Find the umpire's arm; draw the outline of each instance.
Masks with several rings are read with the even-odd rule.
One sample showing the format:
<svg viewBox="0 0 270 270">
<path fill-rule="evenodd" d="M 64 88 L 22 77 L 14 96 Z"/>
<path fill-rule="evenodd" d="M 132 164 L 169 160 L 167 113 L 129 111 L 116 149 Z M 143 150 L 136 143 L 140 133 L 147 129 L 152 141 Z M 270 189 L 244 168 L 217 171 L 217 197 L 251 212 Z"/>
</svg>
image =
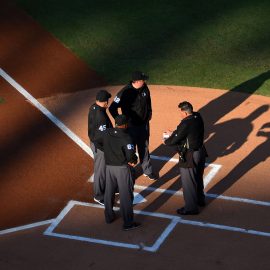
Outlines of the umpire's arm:
<svg viewBox="0 0 270 270">
<path fill-rule="evenodd" d="M 135 148 L 133 144 L 132 143 L 128 143 L 123 146 L 123 150 L 128 163 L 133 164 L 137 164 L 138 160 L 137 156 L 135 152 Z"/>
<path fill-rule="evenodd" d="M 169 138 L 164 141 L 164 144 L 169 146 L 173 146 L 178 145 L 187 137 L 188 133 L 187 129 L 187 125 L 183 123 L 180 123 L 177 127 L 177 128 L 172 134 Z"/>
<path fill-rule="evenodd" d="M 121 107 L 121 102 L 120 93 L 118 93 L 115 97 L 109 108 L 109 111 L 112 116 L 114 119 L 119 115 L 118 110 L 119 107 Z"/>
</svg>

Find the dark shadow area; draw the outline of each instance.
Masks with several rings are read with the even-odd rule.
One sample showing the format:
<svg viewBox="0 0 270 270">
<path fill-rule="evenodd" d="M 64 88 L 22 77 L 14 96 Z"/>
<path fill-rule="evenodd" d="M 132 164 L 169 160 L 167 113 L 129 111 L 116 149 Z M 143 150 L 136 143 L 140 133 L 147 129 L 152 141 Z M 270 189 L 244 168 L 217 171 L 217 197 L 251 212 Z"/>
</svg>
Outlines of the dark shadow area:
<svg viewBox="0 0 270 270">
<path fill-rule="evenodd" d="M 260 88 L 264 82 L 270 78 L 270 71 L 267 71 L 249 80 L 244 82 L 217 98 L 211 101 L 199 110 L 199 112 L 203 117 L 205 124 L 205 138 L 207 139 L 211 134 L 215 134 L 212 138 L 207 141 L 206 145 L 208 152 L 210 150 L 209 161 L 213 162 L 218 156 L 227 155 L 237 150 L 245 141 L 247 137 L 252 130 L 252 126 L 251 122 L 268 110 L 268 105 L 262 106 L 252 113 L 247 118 L 241 119 L 233 119 L 216 125 L 216 122 L 236 108 L 250 97 L 250 95 Z M 151 152 L 151 155 L 164 156 L 171 158 L 176 154 L 176 150 L 172 147 L 168 147 L 162 144 Z M 156 168 L 159 172 L 165 163 L 162 163 Z M 229 133 L 233 127 L 234 134 Z M 224 136 L 224 134 L 230 134 L 229 138 Z M 214 147 L 216 151 L 211 151 L 212 147 Z M 250 92 L 248 94 L 239 92 Z M 175 113 L 177 113 L 177 108 L 175 108 Z"/>
<path fill-rule="evenodd" d="M 47 138 L 52 138 L 60 133 L 62 137 L 63 136 L 68 137 L 56 125 L 41 112 L 39 112 L 40 115 L 36 114 L 37 109 L 29 101 L 24 101 L 28 103 L 20 107 L 21 109 L 20 115 L 25 115 L 25 123 L 19 123 L 20 129 L 18 133 L 18 131 L 11 136 L 7 137 L 3 137 L 5 142 L 0 144 L 0 168 L 2 175 L 11 168 L 13 164 L 20 161 L 24 154 L 33 152 L 39 143 L 42 144 L 46 140 L 50 140 Z M 64 112 L 65 117 L 69 117 L 72 113 L 76 115 L 76 111 L 80 109 L 80 105 L 78 101 L 77 106 L 75 108 L 72 98 L 69 101 L 59 105 L 54 115 L 55 117 L 59 114 Z M 15 91 L 12 94 L 13 97 L 10 101 L 10 105 L 18 103 L 23 102 L 20 96 L 20 101 L 13 101 L 14 95 L 21 95 L 16 89 L 10 88 L 10 91 Z M 28 114 L 33 109 L 33 116 Z M 24 118 L 18 118 L 18 121 L 22 121 Z M 73 145 L 75 143 L 70 139 L 69 139 Z M 95 96 L 94 90 L 92 95 Z M 11 111 L 9 113 L 17 113 Z M 5 84 L 9 85 L 8 84 L 5 80 Z"/>
<path fill-rule="evenodd" d="M 0 10 L 0 67 L 31 93 L 36 98 L 54 95 L 58 93 L 68 93 L 105 85 L 105 80 L 98 76 L 95 71 L 91 70 L 86 64 L 73 54 L 50 34 L 42 28 L 26 14 L 22 11 L 16 8 L 13 3 L 8 3 L 5 0 Z"/>
<path fill-rule="evenodd" d="M 143 209 L 144 211 L 155 212 L 160 208 L 178 191 L 182 188 L 182 185 L 179 177 L 165 190 L 170 190 L 175 192 L 173 193 L 172 191 L 170 194 L 166 193 L 162 193 L 147 206 Z M 139 193 L 144 197 L 145 197 L 149 196 L 152 192 L 148 190 L 146 190 Z M 148 187 L 152 188 L 156 188 L 156 186 L 157 185 L 153 184 Z M 180 203 L 179 206 L 180 208 Z"/>
<path fill-rule="evenodd" d="M 175 1 L 169 4 L 162 1 L 139 1 L 135 2 L 123 1 L 112 2 L 108 1 L 80 1 L 80 3 L 72 1 L 54 1 L 52 6 L 52 1 L 29 1 L 17 0 L 18 5 L 23 7 L 46 27 L 65 43 L 70 42 L 67 46 L 74 50 L 78 55 L 87 61 L 90 66 L 94 66 L 101 74 L 106 75 L 106 81 L 117 83 L 121 83 L 129 78 L 129 74 L 134 70 L 142 69 L 147 73 L 151 72 L 153 62 L 162 65 L 162 58 L 171 57 L 180 59 L 188 55 L 192 58 L 192 53 L 184 42 L 187 38 L 196 44 L 197 40 L 193 35 L 197 35 L 196 31 L 214 23 L 219 20 L 222 15 L 240 10 L 244 7 L 252 6 L 252 1 L 232 1 L 220 0 L 217 5 L 215 1 L 191 1 L 187 0 Z M 88 40 L 96 45 L 89 48 L 80 41 L 78 47 L 69 37 L 77 32 L 81 32 Z M 174 55 L 169 54 L 173 43 L 180 44 Z M 101 30 L 98 36 L 94 34 L 93 27 Z M 103 32 L 106 23 L 111 32 Z M 110 36 L 112 46 L 107 45 Z"/>
<path fill-rule="evenodd" d="M 270 79 L 270 69 L 269 71 L 264 72 L 238 85 L 219 97 L 213 100 L 199 110 L 199 111 L 205 120 L 205 138 L 206 138 L 215 131 L 215 125 L 217 121 L 237 107 L 241 104 L 246 100 L 262 86 L 264 82 Z"/>
<path fill-rule="evenodd" d="M 254 149 L 247 157 L 239 162 L 227 175 L 208 191 L 208 193 L 222 194 L 238 181 L 241 177 L 245 175 L 248 171 L 253 169 L 258 164 L 265 161 L 270 155 L 270 134 L 269 130 L 270 126 L 270 122 L 263 125 L 257 133 L 257 136 L 264 137 L 265 141 Z M 256 181 L 256 179 L 253 180 Z"/>
<path fill-rule="evenodd" d="M 223 117 L 223 116 L 230 112 L 248 99 L 252 93 L 256 92 L 264 82 L 270 78 L 270 71 L 267 71 L 249 80 L 244 82 L 217 98 L 207 104 L 199 110 L 205 122 L 205 138 L 209 137 L 212 133 L 216 134 L 208 140 L 205 146 L 210 154 L 206 162 L 213 162 L 219 156 L 228 155 L 241 147 L 246 140 L 248 136 L 253 129 L 252 121 L 253 121 L 269 109 L 269 105 L 263 105 L 243 119 L 234 119 L 218 124 L 215 123 Z M 151 155 L 156 155 L 167 156 L 171 159 L 176 152 L 172 147 L 169 151 L 165 145 L 161 145 L 151 152 Z M 159 188 L 163 183 L 162 178 L 169 180 L 166 174 L 152 186 Z M 220 185 L 224 186 L 230 186 L 230 184 L 223 184 L 227 181 L 227 177 Z M 159 172 L 164 164 L 164 163 L 162 163 L 156 168 Z M 214 190 L 210 189 L 212 193 L 222 189 L 216 188 Z M 245 172 L 254 166 L 247 166 Z M 232 171 L 240 173 L 237 167 Z M 154 202 L 158 205 L 158 199 Z M 150 205 L 148 208 L 155 207 Z M 247 92 L 250 94 L 244 93 L 240 92 Z M 177 171 L 176 168 L 171 169 Z M 234 135 L 231 134 L 233 130 Z M 224 192 L 225 188 L 221 190 Z M 230 180 L 234 182 L 236 180 Z"/>
<path fill-rule="evenodd" d="M 111 74 L 117 78 L 122 78 L 138 67 L 138 59 L 143 59 L 145 71 L 147 72 L 147 63 L 158 57 L 166 52 L 175 39 L 180 37 L 184 39 L 186 35 L 190 35 L 195 29 L 209 23 L 209 20 L 214 20 L 224 13 L 241 7 L 247 1 L 220 1 L 219 5 L 213 4 L 211 1 L 199 8 L 195 9 L 192 14 L 185 14 L 185 7 L 196 6 L 193 2 L 186 0 L 173 7 L 165 3 L 167 9 L 162 11 L 166 16 L 160 18 L 160 27 L 154 28 L 157 16 L 151 2 L 140 1 L 132 4 L 125 2 L 125 8 L 139 10 L 138 17 L 127 25 L 122 38 L 119 42 L 120 47 L 114 48 L 108 47 L 105 58 L 98 53 L 92 58 L 98 67 L 107 66 L 111 67 L 113 62 L 123 60 L 123 54 L 129 55 L 124 58 L 130 60 L 129 71 L 125 68 L 114 69 Z M 41 36 L 35 32 L 23 32 L 23 35 L 29 34 L 28 40 L 15 48 L 1 59 L 1 66 L 7 67 L 7 71 L 36 97 L 58 92 L 69 92 L 84 89 L 93 85 L 89 72 L 81 72 L 84 68 L 79 69 L 71 76 L 73 69 L 62 70 L 60 65 L 57 71 L 40 77 L 40 73 L 44 67 L 53 70 L 55 64 L 62 61 L 58 54 L 53 50 L 46 54 L 40 50 L 45 42 Z M 24 158 L 24 153 L 28 154 L 35 150 L 34 146 L 53 136 L 56 132 L 54 126 L 44 117 L 34 119 L 28 118 L 29 123 L 18 132 L 8 139 L 6 144 L 1 146 L 1 174 L 16 162 Z M 243 99 L 231 100 L 230 94 L 226 94 L 210 103 L 200 111 L 207 122 L 207 135 L 214 132 L 212 127 L 221 117 L 244 101 L 248 95 L 243 95 Z M 269 72 L 260 75 L 236 87 L 230 91 L 239 91 L 247 89 L 250 94 L 254 93 L 269 77 Z M 89 12 L 95 15 L 102 20 L 106 17 L 103 7 L 108 4 L 100 0 L 96 5 L 91 5 L 79 19 L 84 20 L 89 18 Z M 44 16 L 56 17 L 60 28 L 67 27 L 68 20 L 58 16 L 66 1 L 54 1 L 59 6 Z M 12 20 L 16 20 L 15 28 L 24 23 L 22 15 L 18 21 L 19 12 L 11 17 L 4 13 L 5 9 L 1 7 L 2 11 L 1 16 L 6 25 L 12 24 Z M 154 12 L 152 17 L 145 18 L 141 10 L 148 4 Z M 117 3 L 112 1 L 107 12 L 113 15 L 117 7 Z M 165 153 L 163 144 L 151 153 L 157 155 Z M 157 200 L 156 205 L 148 206 L 148 209 L 156 209 L 162 204 Z M 173 10 L 177 18 L 173 21 L 168 15 Z M 137 34 L 132 38 L 127 38 L 131 29 Z M 52 57 L 56 57 L 49 67 L 47 61 Z M 157 188 L 162 184 L 158 181 L 152 184 Z M 30 62 L 31 57 L 36 57 L 37 62 Z M 71 5 L 75 6 L 80 3 L 73 1 Z M 168 43 L 161 42 L 168 37 Z M 154 30 L 154 35 L 146 35 Z M 168 177 L 164 176 L 163 180 L 168 181 Z M 121 48 L 128 48 L 124 53 Z M 174 156 L 172 151 L 168 156 Z M 165 197 L 160 202 L 165 203 Z M 61 201 L 61 208 L 65 202 Z M 172 187 L 178 186 L 175 182 Z M 225 104 L 225 109 L 220 107 Z M 76 196 L 78 191 L 73 191 Z M 137 37 L 143 36 L 142 40 Z M 67 83 L 65 88 L 63 82 Z M 15 29 L 10 27 L 10 31 Z M 45 91 L 40 91 L 41 87 Z M 91 20 L 87 23 L 91 24 Z"/>
<path fill-rule="evenodd" d="M 45 116 L 30 104 L 26 102 L 22 96 L 6 82 L 0 77 L 0 88 L 5 90 L 5 98 L 8 102 L 1 105 L 1 113 L 0 120 L 3 119 L 1 128 L 0 145 L 0 166 L 1 176 L 0 180 L 1 192 L 1 216 L 0 229 L 31 223 L 40 220 L 44 220 L 54 218 L 70 199 L 88 201 L 91 189 L 90 184 L 85 182 L 89 176 L 93 163 L 90 157 L 81 149 Z M 59 110 L 68 110 L 72 105 L 72 100 L 68 103 L 58 107 Z M 4 132 L 6 128 L 9 132 Z M 10 196 L 7 200 L 6 196 Z"/>
<path fill-rule="evenodd" d="M 254 111 L 250 113 L 247 117 L 243 118 L 237 118 L 233 119 L 220 123 L 214 125 L 213 127 L 214 131 L 214 135 L 206 142 L 206 147 L 208 150 L 209 157 L 207 162 L 212 163 L 219 157 L 225 156 L 230 154 L 236 151 L 246 142 L 249 135 L 253 131 L 253 126 L 252 122 L 257 118 L 264 113 L 268 111 L 270 105 L 263 105 Z"/>
</svg>

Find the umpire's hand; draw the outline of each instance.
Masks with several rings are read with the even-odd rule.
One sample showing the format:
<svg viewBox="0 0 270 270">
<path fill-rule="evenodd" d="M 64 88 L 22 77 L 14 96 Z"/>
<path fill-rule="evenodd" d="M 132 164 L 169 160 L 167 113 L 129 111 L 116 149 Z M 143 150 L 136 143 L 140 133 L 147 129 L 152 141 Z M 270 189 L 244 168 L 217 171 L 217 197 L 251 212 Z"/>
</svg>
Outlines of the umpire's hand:
<svg viewBox="0 0 270 270">
<path fill-rule="evenodd" d="M 134 163 L 128 162 L 128 165 L 132 167 L 135 167 L 137 163 Z"/>
</svg>

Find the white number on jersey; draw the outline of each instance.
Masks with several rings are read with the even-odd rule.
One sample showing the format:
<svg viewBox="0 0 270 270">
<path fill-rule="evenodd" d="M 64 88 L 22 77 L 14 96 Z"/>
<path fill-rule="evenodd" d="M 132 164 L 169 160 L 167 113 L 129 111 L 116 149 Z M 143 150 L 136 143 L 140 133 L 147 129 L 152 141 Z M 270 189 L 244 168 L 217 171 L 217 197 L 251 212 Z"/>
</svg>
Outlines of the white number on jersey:
<svg viewBox="0 0 270 270">
<path fill-rule="evenodd" d="M 106 125 L 102 125 L 98 128 L 101 132 L 102 131 L 106 130 Z"/>
<path fill-rule="evenodd" d="M 127 147 L 128 150 L 133 150 L 134 149 L 134 145 L 132 144 L 128 144 Z"/>
<path fill-rule="evenodd" d="M 114 99 L 115 104 L 116 103 L 119 103 L 120 102 L 120 98 L 116 96 Z"/>
</svg>

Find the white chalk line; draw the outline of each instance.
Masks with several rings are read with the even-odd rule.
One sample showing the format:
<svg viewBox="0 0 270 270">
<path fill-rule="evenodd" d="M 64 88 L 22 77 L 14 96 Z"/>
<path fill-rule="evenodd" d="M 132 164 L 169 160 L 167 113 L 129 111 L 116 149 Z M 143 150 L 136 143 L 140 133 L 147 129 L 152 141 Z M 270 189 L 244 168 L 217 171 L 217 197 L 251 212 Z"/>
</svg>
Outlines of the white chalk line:
<svg viewBox="0 0 270 270">
<path fill-rule="evenodd" d="M 68 128 L 58 119 L 42 105 L 31 95 L 20 85 L 12 78 L 2 69 L 0 67 L 0 75 L 18 91 L 37 108 L 44 114 L 70 138 L 78 145 L 87 153 L 93 158 L 93 154 L 90 147 L 83 142 L 79 137 Z M 261 201 L 236 197 L 227 196 L 216 194 L 208 194 L 204 194 L 208 197 L 219 199 L 228 200 L 245 203 L 266 206 L 270 206 L 270 202 Z M 157 156 L 151 155 L 151 157 L 156 159 L 174 162 L 178 162 L 178 159 L 172 158 L 161 156 Z M 214 167 L 212 173 L 207 175 L 211 179 L 219 170 L 221 165 L 215 164 L 207 164 L 210 166 Z M 176 192 L 173 190 L 162 191 L 158 188 L 156 192 L 164 192 L 170 194 L 182 195 L 182 192 Z M 145 186 L 139 186 L 135 186 L 139 189 L 143 189 Z M 148 190 L 153 191 L 155 190 L 150 190 L 151 188 Z"/>
<path fill-rule="evenodd" d="M 2 69 L 0 67 L 0 75 L 29 101 L 46 116 L 67 135 L 71 139 L 86 152 L 89 156 L 93 158 L 93 154 L 89 146 L 84 143 L 80 138 L 67 127 L 40 103 L 12 78 Z M 257 205 L 270 206 L 270 202 L 260 201 L 242 198 L 236 197 L 225 196 L 216 194 L 207 194 L 206 192 L 206 196 L 218 199 L 228 200 Z M 176 192 L 172 190 L 168 190 L 156 189 L 151 190 L 151 187 L 140 186 L 136 185 L 135 187 L 139 189 L 144 189 L 157 192 L 164 192 L 170 194 L 182 195 L 182 192 Z M 37 222 L 32 224 L 10 229 L 4 230 L 1 234 L 14 232 L 20 230 L 20 228 L 26 229 L 35 227 L 42 223 Z M 241 229 L 246 233 L 251 233 L 255 234 L 259 231 L 247 230 Z M 220 225 L 214 225 L 213 228 L 217 226 L 220 228 L 227 228 L 226 226 Z M 54 220 L 49 221 L 43 221 L 47 224 L 51 223 L 56 221 Z M 269 236 L 269 233 L 259 232 L 262 235 Z M 196 223 L 201 226 L 207 223 Z M 175 159 L 169 159 L 173 162 L 175 162 Z M 191 223 L 188 224 L 192 225 Z"/>
<path fill-rule="evenodd" d="M 71 139 L 86 152 L 89 156 L 93 158 L 93 154 L 91 148 L 86 144 L 73 132 L 49 111 L 39 102 L 31 95 L 20 85 L 4 71 L 4 70 L 0 68 L 0 75 L 19 92 L 30 102 L 46 116 L 58 127 Z M 260 201 L 242 198 L 227 196 L 215 194 L 207 194 L 206 192 L 205 196 L 218 199 L 235 201 L 244 203 L 267 206 L 270 206 L 270 202 Z M 221 165 L 215 164 L 207 164 L 215 168 L 210 175 L 208 174 L 209 179 L 211 180 L 213 176 L 217 173 Z M 161 160 L 165 160 L 168 161 L 168 159 L 173 162 L 177 162 L 177 159 L 173 158 L 164 157 L 160 156 L 162 157 L 157 157 Z M 168 190 L 163 192 L 170 194 L 177 194 L 182 195 L 182 192 L 178 193 L 172 190 Z M 137 188 L 144 188 L 144 186 L 137 186 Z M 151 155 L 153 159 L 156 156 Z"/>
<path fill-rule="evenodd" d="M 205 196 L 209 198 L 219 199 L 224 200 L 237 202 L 250 204 L 262 206 L 270 207 L 270 202 L 247 199 L 239 197 L 233 197 L 215 194 L 209 193 L 205 193 Z M 182 196 L 183 196 L 183 192 L 174 190 L 157 188 L 138 185 L 134 185 L 134 188 L 143 191 L 147 191 L 151 192 L 164 193 L 169 195 Z"/>
<path fill-rule="evenodd" d="M 205 175 L 203 180 L 204 182 L 205 189 L 210 182 L 215 176 L 218 172 L 222 166 L 223 165 L 215 164 L 210 164 L 206 163 L 205 167 L 212 167 L 212 168 L 207 175 Z M 150 158 L 155 160 L 171 162 L 178 163 L 178 159 L 174 158 L 172 158 L 164 156 L 160 156 L 150 155 Z M 89 182 L 93 182 L 94 180 L 94 174 L 92 174 L 88 180 Z"/>
<path fill-rule="evenodd" d="M 55 233 L 51 232 L 53 233 L 46 233 L 45 235 L 59 238 L 63 238 L 67 239 L 80 241 L 92 243 L 98 244 L 102 244 L 104 245 L 117 247 L 133 249 L 139 249 L 140 247 L 139 245 L 124 243 L 98 239 L 78 236 L 69 235 L 65 234 Z"/>
<path fill-rule="evenodd" d="M 25 225 L 12 228 L 0 231 L 0 235 L 8 234 L 24 230 L 31 229 L 36 227 L 43 226 L 49 224 L 53 222 L 53 219 L 49 220 L 47 220 L 43 221 L 30 224 Z"/>
<path fill-rule="evenodd" d="M 204 180 L 204 187 L 206 188 L 207 186 L 210 182 L 215 176 L 218 172 L 222 166 L 223 165 L 215 164 L 210 164 L 206 163 L 205 167 L 211 167 L 211 169 L 209 173 L 205 176 L 204 177 L 203 182 Z M 175 158 L 172 158 L 164 156 L 160 156 L 150 155 L 151 159 L 153 159 L 162 161 L 166 161 L 176 163 L 178 163 L 179 160 Z"/>
<path fill-rule="evenodd" d="M 206 164 L 206 166 L 212 167 L 208 174 L 203 178 L 204 183 L 204 187 L 206 188 L 210 182 L 215 177 L 222 166 L 223 165 L 215 164 Z"/>
<path fill-rule="evenodd" d="M 167 238 L 172 231 L 173 231 L 176 226 L 178 222 L 178 218 L 176 219 L 172 219 L 170 223 L 167 227 L 161 234 L 154 244 L 153 243 L 152 247 L 145 246 L 142 248 L 146 251 L 152 252 L 156 252 Z"/>
<path fill-rule="evenodd" d="M 70 201 L 67 205 L 55 219 L 43 234 L 49 236 L 64 238 L 80 241 L 81 241 L 100 244 L 112 246 L 113 246 L 136 249 L 140 249 L 140 246 L 138 245 L 131 244 L 127 243 L 123 243 L 114 241 L 103 240 L 95 238 L 85 237 L 76 236 L 70 235 L 65 234 L 55 233 L 53 231 L 59 224 L 73 207 L 74 205 L 87 206 L 91 206 L 97 208 L 101 208 L 103 209 L 104 207 L 100 205 L 82 202 L 74 201 Z M 117 207 L 114 207 L 115 212 L 116 211 L 120 209 Z"/>
<path fill-rule="evenodd" d="M 150 187 L 138 185 L 134 185 L 134 187 L 140 190 L 143 190 L 153 192 L 163 193 L 172 195 L 183 196 L 183 192 L 182 191 L 178 191 L 167 189 L 163 189 Z M 222 166 L 217 164 L 206 164 L 206 167 L 212 167 L 212 168 L 208 174 L 204 177 L 204 186 L 205 188 L 215 176 L 219 170 Z M 150 157 L 154 159 L 163 161 L 165 160 L 169 162 L 178 162 L 178 160 L 176 159 L 172 159 L 168 157 L 164 156 L 154 156 L 150 155 Z M 88 181 L 91 182 L 93 182 L 93 176 L 95 175 L 92 175 Z M 238 201 L 240 200 L 235 200 Z"/>
<path fill-rule="evenodd" d="M 265 237 L 270 237 L 270 232 L 266 232 L 242 228 L 211 223 L 184 219 L 178 216 L 155 212 L 151 212 L 140 210 L 134 210 L 134 213 L 138 215 L 144 215 L 153 217 L 162 218 L 170 220 L 169 224 L 163 231 L 152 246 L 146 246 L 142 243 L 135 244 L 112 241 L 88 237 L 84 237 L 65 234 L 57 233 L 53 233 L 54 230 L 64 218 L 71 209 L 76 205 L 98 208 L 103 208 L 102 206 L 95 204 L 76 201 L 70 201 L 66 207 L 62 211 L 57 218 L 55 218 L 51 224 L 44 233 L 44 235 L 55 237 L 87 242 L 92 243 L 101 244 L 110 246 L 126 248 L 133 249 L 142 249 L 146 251 L 152 252 L 156 252 L 165 241 L 172 231 L 173 231 L 177 224 L 180 224 L 196 226 L 215 229 L 224 230 L 234 232 L 238 232 L 246 234 L 255 235 Z M 114 207 L 114 211 L 119 211 L 119 207 Z"/>
<path fill-rule="evenodd" d="M 79 146 L 88 154 L 93 158 L 93 154 L 91 150 L 82 140 L 57 118 L 46 108 L 36 99 L 20 85 L 12 78 L 2 69 L 0 67 L 0 75 L 11 85 L 19 92 L 29 101 L 39 110 L 47 117 L 58 127 L 71 139 Z"/>
</svg>

